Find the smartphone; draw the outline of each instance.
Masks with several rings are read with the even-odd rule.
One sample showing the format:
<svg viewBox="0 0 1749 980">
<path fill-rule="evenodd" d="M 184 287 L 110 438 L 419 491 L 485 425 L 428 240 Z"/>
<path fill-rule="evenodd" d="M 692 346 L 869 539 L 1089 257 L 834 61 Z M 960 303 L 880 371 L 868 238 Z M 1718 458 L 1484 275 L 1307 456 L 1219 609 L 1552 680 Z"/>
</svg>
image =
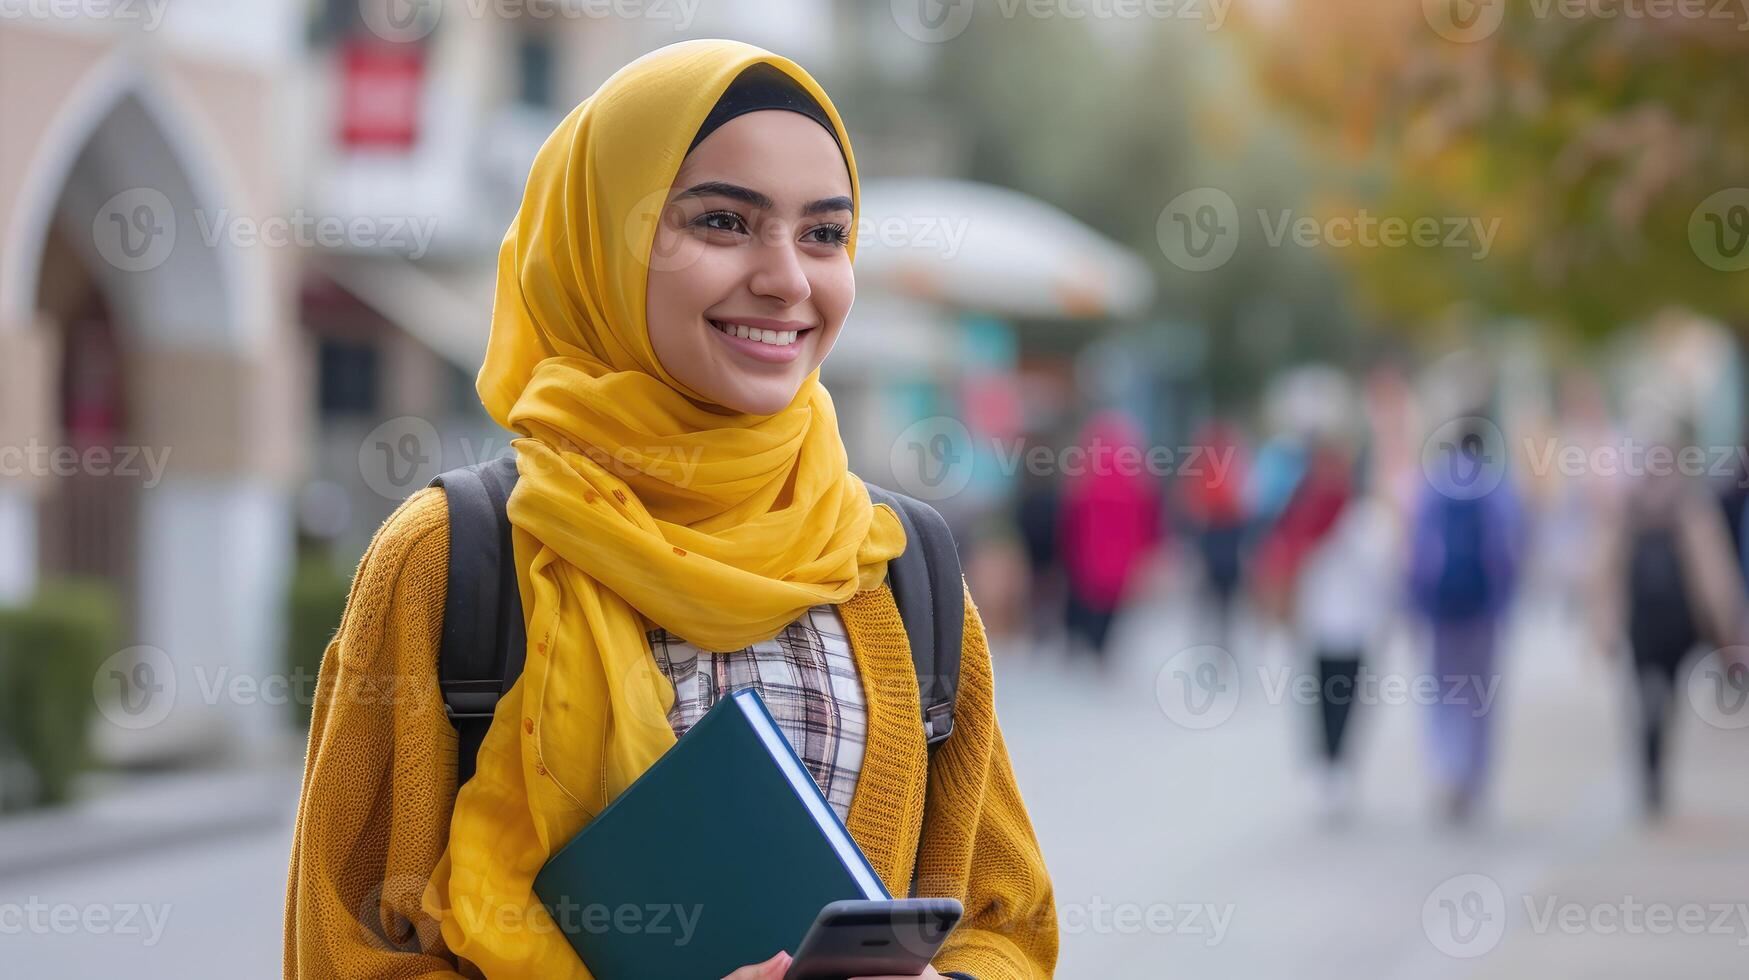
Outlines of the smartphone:
<svg viewBox="0 0 1749 980">
<path fill-rule="evenodd" d="M 823 907 L 795 954 L 784 980 L 838 980 L 866 976 L 916 976 L 922 973 L 964 913 L 960 901 L 949 898 L 908 898 L 887 900 L 846 900 L 832 902 Z"/>
</svg>

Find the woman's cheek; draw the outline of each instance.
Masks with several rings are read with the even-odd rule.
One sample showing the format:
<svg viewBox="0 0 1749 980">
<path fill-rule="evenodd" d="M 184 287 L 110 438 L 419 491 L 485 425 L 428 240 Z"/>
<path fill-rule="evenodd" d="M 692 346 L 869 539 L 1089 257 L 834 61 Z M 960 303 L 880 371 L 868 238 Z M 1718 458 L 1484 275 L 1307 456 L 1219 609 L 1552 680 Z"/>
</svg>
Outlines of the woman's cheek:
<svg viewBox="0 0 1749 980">
<path fill-rule="evenodd" d="M 852 306 L 855 295 L 855 284 L 853 271 L 846 257 L 839 263 L 826 269 L 814 278 L 811 286 L 816 308 L 829 323 L 842 323 Z"/>
</svg>

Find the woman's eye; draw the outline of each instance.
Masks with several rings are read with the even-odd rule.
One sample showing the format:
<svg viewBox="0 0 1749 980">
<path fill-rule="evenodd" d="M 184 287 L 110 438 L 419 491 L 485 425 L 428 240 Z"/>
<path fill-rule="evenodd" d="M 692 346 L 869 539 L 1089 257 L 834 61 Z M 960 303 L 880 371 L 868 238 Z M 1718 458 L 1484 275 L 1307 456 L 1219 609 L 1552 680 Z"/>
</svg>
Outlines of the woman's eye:
<svg viewBox="0 0 1749 980">
<path fill-rule="evenodd" d="M 712 211 L 704 214 L 695 219 L 694 225 L 711 231 L 740 232 L 745 232 L 745 223 L 739 215 L 728 211 Z"/>
<path fill-rule="evenodd" d="M 836 246 L 844 246 L 848 244 L 848 234 L 845 225 L 829 224 L 814 228 L 809 233 L 813 241 Z"/>
</svg>

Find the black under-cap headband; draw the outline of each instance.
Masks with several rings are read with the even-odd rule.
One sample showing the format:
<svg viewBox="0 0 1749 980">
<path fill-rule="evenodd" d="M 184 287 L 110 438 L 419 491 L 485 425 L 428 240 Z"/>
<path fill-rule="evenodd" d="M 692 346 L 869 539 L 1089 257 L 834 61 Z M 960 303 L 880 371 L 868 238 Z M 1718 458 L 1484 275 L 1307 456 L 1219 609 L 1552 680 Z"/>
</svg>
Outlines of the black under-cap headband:
<svg viewBox="0 0 1749 980">
<path fill-rule="evenodd" d="M 762 62 L 746 68 L 731 82 L 703 122 L 688 148 L 688 153 L 719 127 L 734 118 L 750 112 L 771 109 L 782 109 L 797 112 L 816 120 L 838 143 L 838 135 L 828 115 L 815 99 L 791 77 L 773 65 Z"/>
</svg>

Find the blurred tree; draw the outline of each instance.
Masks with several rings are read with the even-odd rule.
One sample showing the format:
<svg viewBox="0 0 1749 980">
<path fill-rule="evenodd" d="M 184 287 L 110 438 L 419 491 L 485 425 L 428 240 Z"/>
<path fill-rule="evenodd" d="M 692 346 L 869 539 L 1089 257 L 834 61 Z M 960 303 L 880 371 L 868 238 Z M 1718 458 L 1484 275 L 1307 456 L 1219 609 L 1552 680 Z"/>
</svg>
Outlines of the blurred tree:
<svg viewBox="0 0 1749 980">
<path fill-rule="evenodd" d="M 1316 206 L 1327 214 L 1353 214 L 1364 206 L 1377 214 L 1500 219 L 1498 238 L 1485 259 L 1464 248 L 1416 247 L 1348 248 L 1363 301 L 1379 313 L 1420 319 L 1467 300 L 1487 312 L 1532 317 L 1595 337 L 1673 303 L 1743 325 L 1749 318 L 1749 150 L 1749 18 L 1741 4 L 1538 0 L 1509 4 L 1502 0 L 1281 0 L 1244 24 L 1265 89 L 1304 120 L 1330 192 Z"/>
<path fill-rule="evenodd" d="M 960 176 L 1015 188 L 1058 206 L 1139 253 L 1155 268 L 1160 287 L 1151 330 L 1192 329 L 1208 350 L 1197 379 L 1219 404 L 1248 405 L 1261 382 L 1285 362 L 1304 359 L 1337 360 L 1364 348 L 1338 270 L 1317 250 L 1265 247 L 1259 236 L 1249 233 L 1230 260 L 1208 271 L 1180 268 L 1163 251 L 1156 234 L 1163 210 L 1178 194 L 1212 186 L 1253 208 L 1297 205 L 1306 184 L 1298 135 L 1265 112 L 1243 54 L 1225 33 L 1196 18 L 1107 19 L 1010 15 L 1002 3 L 980 3 L 965 31 L 930 50 L 926 71 L 898 74 L 865 67 L 845 88 L 839 107 L 879 135 L 858 159 L 876 160 L 880 145 L 903 147 L 926 166 L 942 166 Z M 1094 330 L 1023 322 L 1022 335 L 1029 349 L 1075 349 L 1109 325 L 1088 324 Z M 943 154 L 913 153 L 911 145 L 940 139 L 950 148 Z M 887 159 L 868 172 L 890 172 L 908 163 Z"/>
</svg>

